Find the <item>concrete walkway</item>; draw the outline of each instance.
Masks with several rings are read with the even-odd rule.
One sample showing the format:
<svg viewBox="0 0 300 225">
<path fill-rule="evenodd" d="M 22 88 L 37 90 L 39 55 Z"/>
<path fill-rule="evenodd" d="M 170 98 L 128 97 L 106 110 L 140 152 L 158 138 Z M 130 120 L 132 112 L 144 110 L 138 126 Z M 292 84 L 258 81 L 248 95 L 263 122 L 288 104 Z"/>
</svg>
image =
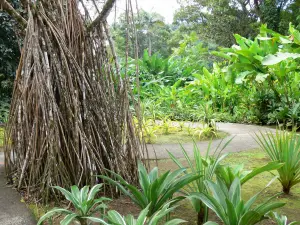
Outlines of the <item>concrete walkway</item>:
<svg viewBox="0 0 300 225">
<path fill-rule="evenodd" d="M 220 147 L 222 147 L 229 139 L 233 138 L 229 145 L 225 148 L 223 152 L 237 152 L 252 149 L 258 148 L 259 146 L 254 139 L 256 133 L 260 131 L 263 132 L 271 131 L 275 131 L 274 129 L 253 125 L 238 124 L 230 123 L 217 123 L 217 127 L 218 127 L 220 131 L 223 131 L 229 134 L 223 141 Z M 147 146 L 149 151 L 149 155 L 151 159 L 161 159 L 170 158 L 166 150 L 170 151 L 174 155 L 179 158 L 182 158 L 183 156 L 181 148 L 179 144 L 148 144 Z M 197 146 L 201 152 L 206 152 L 207 146 L 208 148 L 209 141 L 202 142 L 197 142 Z M 183 146 L 189 155 L 193 155 L 193 143 L 184 143 Z M 222 140 L 213 140 L 211 146 L 211 150 L 214 151 L 218 145 Z"/>
<path fill-rule="evenodd" d="M 3 225 L 35 225 L 36 223 L 32 214 L 30 210 L 26 207 L 25 203 L 21 203 L 21 197 L 18 192 L 14 190 L 10 187 L 6 186 L 6 183 L 4 167 L 4 159 L 3 152 L 0 152 L 0 224 Z"/>
</svg>

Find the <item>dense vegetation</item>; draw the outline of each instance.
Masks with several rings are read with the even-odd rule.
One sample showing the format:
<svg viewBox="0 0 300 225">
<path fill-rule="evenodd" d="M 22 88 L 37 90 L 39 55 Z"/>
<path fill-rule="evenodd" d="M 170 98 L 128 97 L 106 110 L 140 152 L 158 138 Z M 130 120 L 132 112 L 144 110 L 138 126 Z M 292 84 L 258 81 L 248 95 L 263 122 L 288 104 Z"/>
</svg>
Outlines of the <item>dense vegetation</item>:
<svg viewBox="0 0 300 225">
<path fill-rule="evenodd" d="M 136 64 L 139 64 L 139 75 L 141 87 L 140 94 L 143 104 L 145 116 L 150 119 L 196 121 L 220 121 L 263 124 L 282 124 L 289 127 L 297 127 L 299 123 L 300 104 L 299 79 L 299 5 L 300 1 L 208 1 L 190 0 L 180 2 L 181 8 L 177 11 L 172 25 L 165 24 L 162 16 L 155 13 L 148 13 L 143 11 L 135 17 L 137 21 L 137 40 L 139 44 L 139 59 L 135 59 L 134 51 L 130 53 L 128 72 L 133 78 L 136 73 Z M 124 15 L 113 26 L 117 48 L 122 52 L 125 47 L 126 27 Z M 135 43 L 135 37 L 129 40 L 129 45 Z M 121 53 L 121 63 L 124 57 Z M 137 95 L 137 89 L 133 87 Z"/>
<path fill-rule="evenodd" d="M 137 61 L 140 67 L 141 95 L 144 105 L 146 116 L 156 119 L 162 119 L 166 117 L 175 120 L 207 121 L 214 119 L 218 121 L 225 121 L 245 123 L 278 124 L 278 123 L 297 127 L 299 123 L 300 103 L 299 60 L 300 52 L 299 31 L 290 23 L 289 30 L 289 35 L 285 36 L 273 31 L 262 25 L 259 33 L 253 40 L 245 38 L 237 34 L 234 36 L 237 43 L 230 48 L 221 48 L 216 51 L 210 48 L 210 46 L 198 40 L 195 33 L 185 37 L 178 48 L 174 49 L 172 55 L 168 58 L 163 58 L 158 53 L 150 56 L 146 50 L 142 59 Z M 134 59 L 130 68 L 134 68 Z"/>
<path fill-rule="evenodd" d="M 75 221 L 82 225 L 93 223 L 115 225 L 173 225 L 194 221 L 198 224 L 253 225 L 269 219 L 278 224 L 288 224 L 287 217 L 277 212 L 285 205 L 281 200 L 288 197 L 300 182 L 300 138 L 296 132 L 300 124 L 300 0 L 276 0 L 253 1 L 245 0 L 178 0 L 180 6 L 171 25 L 165 23 L 163 16 L 141 10 L 137 15 L 128 10 L 110 28 L 116 47 L 110 38 L 106 18 L 115 1 L 107 0 L 97 18 L 93 21 L 85 8 L 85 13 L 81 12 L 77 6 L 78 1 L 58 0 L 41 0 L 28 5 L 29 20 L 23 20 L 28 23 L 20 65 L 20 78 L 16 83 L 7 131 L 0 127 L 0 150 L 4 141 L 6 145 L 6 171 L 11 183 L 21 189 L 27 189 L 27 194 L 45 202 L 66 198 L 69 208 L 54 208 L 40 216 L 38 224 L 51 223 L 55 214 L 62 225 L 68 225 Z M 265 163 L 245 171 L 241 165 L 224 164 L 229 154 L 222 154 L 232 139 L 225 143 L 221 142 L 215 150 L 210 142 L 204 155 L 194 142 L 194 150 L 190 153 L 182 146 L 183 160 L 169 152 L 169 159 L 176 169 L 163 171 L 157 166 L 148 171 L 150 162 L 144 142 L 153 144 L 156 134 L 169 135 L 175 133 L 203 140 L 221 137 L 216 126 L 216 121 L 261 124 L 280 124 L 284 128 L 274 133 L 257 133 L 255 138 L 265 156 Z M 0 13 L 0 125 L 7 122 L 15 74 L 19 60 L 20 52 L 18 25 L 6 14 Z M 139 210 L 139 215 L 126 215 L 114 210 L 108 210 L 110 199 L 108 195 L 125 195 Z M 188 202 L 196 217 L 187 222 L 172 214 L 181 202 Z M 259 184 L 249 196 L 244 194 L 244 187 L 265 172 L 271 172 L 266 187 Z M 277 180 L 275 193 L 270 194 L 269 198 L 258 199 Z M 191 127 L 192 122 L 202 122 L 202 127 Z M 19 0 L 12 3 L 17 10 Z"/>
<path fill-rule="evenodd" d="M 90 224 L 94 222 L 112 225 L 120 224 L 125 225 L 146 225 L 155 224 L 164 219 L 168 225 L 197 221 L 197 225 L 217 225 L 218 223 L 209 221 L 208 211 L 212 211 L 218 218 L 221 224 L 232 225 L 253 225 L 270 218 L 277 224 L 287 224 L 287 216 L 282 216 L 274 211 L 286 205 L 278 200 L 279 192 L 268 199 L 256 203 L 260 195 L 277 179 L 282 183 L 285 192 L 285 183 L 295 184 L 299 182 L 299 172 L 293 177 L 285 167 L 289 167 L 293 154 L 286 158 L 286 150 L 282 155 L 280 148 L 273 148 L 273 154 L 280 156 L 274 160 L 270 154 L 270 158 L 274 161 L 249 171 L 244 171 L 242 166 L 234 167 L 221 163 L 229 154 L 221 154 L 229 141 L 212 155 L 208 153 L 212 150 L 209 146 L 205 156 L 201 156 L 199 149 L 195 145 L 193 157 L 188 156 L 186 151 L 183 147 L 183 152 L 186 158 L 187 166 L 183 166 L 182 162 L 170 153 L 170 157 L 178 168 L 172 172 L 169 170 L 161 174 L 156 166 L 149 173 L 140 162 L 138 166 L 139 176 L 139 186 L 132 185 L 118 174 L 108 170 L 108 175 L 99 175 L 103 180 L 114 186 L 131 200 L 141 211 L 136 220 L 132 214 L 124 216 L 113 210 L 106 212 L 107 204 L 103 202 L 112 200 L 101 197 L 97 198 L 97 193 L 103 185 L 99 184 L 90 189 L 86 186 L 80 190 L 77 186 L 72 186 L 70 191 L 60 187 L 56 187 L 74 207 L 74 211 L 61 208 L 54 208 L 41 217 L 38 224 L 42 224 L 47 219 L 51 224 L 54 214 L 65 215 L 60 224 L 69 224 L 73 221 L 77 221 L 82 225 Z M 243 191 L 242 186 L 263 172 L 277 170 L 280 176 L 274 176 L 268 184 L 248 199 L 242 198 Z M 188 200 L 197 214 L 197 218 L 190 218 L 187 222 L 170 215 L 182 200 Z M 299 141 L 293 132 L 293 139 L 282 138 L 280 142 L 284 146 L 289 146 L 291 152 L 299 150 Z M 267 145 L 267 135 L 260 135 L 262 144 Z M 292 166 L 298 171 L 300 166 L 299 162 Z M 277 134 L 286 137 L 290 135 L 286 133 Z M 267 147 L 263 147 L 264 151 L 268 151 Z M 289 224 L 298 224 L 298 222 L 293 222 Z"/>
<path fill-rule="evenodd" d="M 18 27 L 16 23 L 10 16 L 5 13 L 0 11 L 0 124 L 6 122 L 9 110 L 10 100 L 12 93 L 13 82 L 20 55 L 19 40 L 17 37 L 18 32 Z M 13 1 L 13 3 L 16 7 L 18 1 Z"/>
<path fill-rule="evenodd" d="M 180 9 L 175 13 L 173 25 L 165 24 L 163 16 L 156 13 L 149 13 L 142 10 L 134 16 L 136 30 L 127 25 L 127 19 L 126 14 L 121 15 L 117 21 L 112 25 L 112 34 L 116 44 L 116 48 L 122 65 L 126 63 L 125 56 L 126 49 L 129 49 L 129 64 L 127 72 L 135 81 L 136 66 L 138 62 L 142 98 L 146 115 L 153 119 L 191 120 L 196 121 L 202 120 L 206 122 L 210 120 L 246 123 L 275 124 L 281 123 L 290 126 L 296 126 L 299 122 L 299 71 L 297 55 L 291 55 L 290 59 L 286 53 L 299 54 L 298 30 L 300 22 L 299 10 L 300 0 L 290 1 L 285 0 L 247 1 L 221 1 L 189 0 L 180 2 Z M 0 18 L 2 31 L 1 51 L 0 86 L 1 92 L 0 122 L 6 120 L 12 88 L 12 81 L 18 60 L 19 52 L 16 38 L 9 38 L 15 35 L 16 27 L 14 23 L 6 14 L 2 13 Z M 285 53 L 285 59 L 276 63 L 266 65 L 263 59 L 270 55 L 280 54 Z M 136 53 L 133 47 L 137 42 L 139 46 L 137 54 L 139 58 L 136 63 Z M 127 43 L 126 38 L 128 29 L 137 35 L 130 35 Z"/>
</svg>

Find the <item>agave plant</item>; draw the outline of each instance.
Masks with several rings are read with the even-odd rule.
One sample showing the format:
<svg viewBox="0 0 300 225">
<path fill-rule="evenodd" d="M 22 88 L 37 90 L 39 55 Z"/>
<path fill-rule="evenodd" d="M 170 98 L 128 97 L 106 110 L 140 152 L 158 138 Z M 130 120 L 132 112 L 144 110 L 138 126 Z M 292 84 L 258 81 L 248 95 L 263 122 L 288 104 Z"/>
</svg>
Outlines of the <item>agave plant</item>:
<svg viewBox="0 0 300 225">
<path fill-rule="evenodd" d="M 223 181 L 218 179 L 218 183 L 208 180 L 204 181 L 205 185 L 209 191 L 209 193 L 197 193 L 193 194 L 195 198 L 198 198 L 217 215 L 224 225 L 252 225 L 256 224 L 261 221 L 269 217 L 264 216 L 269 213 L 273 210 L 277 208 L 282 207 L 285 203 L 272 202 L 272 198 L 273 199 L 279 195 L 276 195 L 264 202 L 254 207 L 252 206 L 261 192 L 258 193 L 252 197 L 246 202 L 242 199 L 241 187 L 241 183 L 238 177 L 233 182 L 229 189 L 228 189 Z M 212 225 L 218 223 L 209 222 L 204 225 Z M 268 186 L 271 184 L 273 180 L 267 185 Z"/>
<path fill-rule="evenodd" d="M 221 153 L 225 147 L 229 144 L 232 139 L 228 140 L 221 149 L 220 147 L 222 142 L 222 140 L 216 149 L 212 156 L 209 155 L 211 151 L 211 141 L 206 151 L 206 155 L 201 157 L 200 151 L 195 142 L 194 141 L 193 158 L 189 156 L 181 144 L 182 151 L 187 162 L 189 166 L 189 170 L 185 170 L 184 172 L 186 175 L 191 174 L 198 174 L 199 178 L 195 180 L 191 183 L 186 186 L 182 191 L 190 199 L 193 206 L 198 215 L 197 220 L 199 225 L 202 224 L 208 220 L 208 207 L 198 198 L 193 197 L 192 193 L 199 193 L 203 192 L 207 193 L 206 187 L 204 183 L 205 180 L 212 180 L 215 174 L 216 169 L 220 163 L 228 154 L 221 155 Z M 173 154 L 169 152 L 171 159 L 176 163 L 179 168 L 183 169 L 185 168 L 182 164 Z"/>
<path fill-rule="evenodd" d="M 270 212 L 268 215 L 270 218 L 274 220 L 277 224 L 278 225 L 295 225 L 300 224 L 300 222 L 296 221 L 289 223 L 288 224 L 288 220 L 286 216 L 280 215 L 278 213 L 274 212 Z"/>
<path fill-rule="evenodd" d="M 278 180 L 279 180 L 282 186 L 284 193 L 289 194 L 292 187 L 300 182 L 300 138 L 295 132 L 291 132 L 276 130 L 276 133 L 269 132 L 265 134 L 261 133 L 258 136 L 256 133 L 256 140 L 257 142 L 270 158 L 273 161 L 277 161 L 285 164 L 283 166 L 277 169 L 279 176 Z"/>
<path fill-rule="evenodd" d="M 104 212 L 107 207 L 104 201 L 110 201 L 110 199 L 103 197 L 96 199 L 95 196 L 100 190 L 103 184 L 99 184 L 94 186 L 89 191 L 89 186 L 84 186 L 81 190 L 76 186 L 71 186 L 71 192 L 59 186 L 55 186 L 54 188 L 60 191 L 64 195 L 67 200 L 71 202 L 75 209 L 75 211 L 71 211 L 63 208 L 54 208 L 41 217 L 36 225 L 42 224 L 46 220 L 53 217 L 55 214 L 59 214 L 66 215 L 60 223 L 62 225 L 67 225 L 75 221 L 79 222 L 82 225 L 87 225 L 89 220 L 95 219 L 94 214 L 97 213 L 104 214 Z"/>
<path fill-rule="evenodd" d="M 184 196 L 178 196 L 174 197 L 173 195 L 186 185 L 198 179 L 201 176 L 194 174 L 190 174 L 188 173 L 182 176 L 182 175 L 187 170 L 184 168 L 179 169 L 173 172 L 168 171 L 161 175 L 158 174 L 158 168 L 156 167 L 148 174 L 146 169 L 140 161 L 138 167 L 140 190 L 136 187 L 128 183 L 119 175 L 113 172 L 108 170 L 108 172 L 112 176 L 110 177 L 103 175 L 97 176 L 107 181 L 111 184 L 114 185 L 124 194 L 130 197 L 134 203 L 142 209 L 146 209 L 149 205 L 147 216 L 151 217 L 164 206 L 167 202 L 171 200 L 173 204 L 185 198 Z"/>
<path fill-rule="evenodd" d="M 260 174 L 261 173 L 278 169 L 284 165 L 284 163 L 274 162 L 269 162 L 269 163 L 261 167 L 256 168 L 251 171 L 247 171 L 243 170 L 244 165 L 242 164 L 239 165 L 235 167 L 220 165 L 218 167 L 216 171 L 216 173 L 217 177 L 223 181 L 226 185 L 229 188 L 232 184 L 235 178 L 239 178 L 242 185 L 254 177 Z"/>
<path fill-rule="evenodd" d="M 170 207 L 171 202 L 170 202 L 166 204 L 159 210 L 150 217 L 148 217 L 150 205 L 149 205 L 144 209 L 141 211 L 137 219 L 135 219 L 132 215 L 128 215 L 125 217 L 121 215 L 116 211 L 114 210 L 108 211 L 107 215 L 106 217 L 108 222 L 104 222 L 102 219 L 94 218 L 90 218 L 91 221 L 106 225 L 157 225 L 158 223 L 161 225 L 175 225 L 180 224 L 185 222 L 184 220 L 178 219 L 173 219 L 164 223 L 160 222 L 162 218 L 168 215 L 175 207 Z"/>
</svg>

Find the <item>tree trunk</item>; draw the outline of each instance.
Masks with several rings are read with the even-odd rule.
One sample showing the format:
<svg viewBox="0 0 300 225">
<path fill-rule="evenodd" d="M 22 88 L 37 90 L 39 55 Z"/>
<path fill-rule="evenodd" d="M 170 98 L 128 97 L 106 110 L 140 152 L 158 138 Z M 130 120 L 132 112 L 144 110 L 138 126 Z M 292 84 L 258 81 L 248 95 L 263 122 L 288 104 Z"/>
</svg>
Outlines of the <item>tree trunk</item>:
<svg viewBox="0 0 300 225">
<path fill-rule="evenodd" d="M 151 36 L 149 32 L 148 37 L 148 53 L 150 57 L 152 54 L 152 47 Z"/>
<path fill-rule="evenodd" d="M 102 181 L 96 180 L 95 175 L 106 173 L 105 168 L 122 175 L 126 181 L 133 184 L 137 183 L 138 177 L 137 164 L 139 160 L 147 158 L 145 145 L 139 138 L 140 131 L 134 125 L 130 108 L 128 93 L 129 87 L 116 72 L 116 63 L 110 62 L 106 47 L 105 28 L 105 20 L 115 0 L 107 0 L 98 18 L 87 28 L 77 4 L 78 0 L 38 0 L 28 5 L 28 19 L 22 54 L 14 87 L 13 95 L 5 139 L 5 166 L 8 179 L 12 180 L 19 189 L 25 189 L 36 198 L 43 199 L 46 203 L 55 193 L 51 186 L 60 186 L 68 189 L 75 184 L 81 187 L 85 185 L 93 185 Z M 134 104 L 136 111 L 139 111 L 139 104 Z M 0 0 L 2 5 L 5 0 Z M 110 189 L 113 194 L 115 189 Z"/>
</svg>

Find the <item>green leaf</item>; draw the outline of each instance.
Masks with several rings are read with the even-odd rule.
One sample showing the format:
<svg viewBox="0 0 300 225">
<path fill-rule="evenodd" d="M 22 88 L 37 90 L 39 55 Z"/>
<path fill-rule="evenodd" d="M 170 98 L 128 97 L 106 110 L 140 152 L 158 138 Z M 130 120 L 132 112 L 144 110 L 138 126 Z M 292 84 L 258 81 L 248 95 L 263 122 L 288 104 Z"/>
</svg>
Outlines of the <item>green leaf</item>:
<svg viewBox="0 0 300 225">
<path fill-rule="evenodd" d="M 281 168 L 284 164 L 285 163 L 273 162 L 269 162 L 267 165 L 257 168 L 251 171 L 251 172 L 241 179 L 241 184 L 243 184 L 247 182 L 249 180 L 255 176 L 256 176 L 261 173 L 268 171 L 275 170 Z"/>
<path fill-rule="evenodd" d="M 186 221 L 181 219 L 174 219 L 172 220 L 171 220 L 165 223 L 164 225 L 175 225 L 183 223 L 186 223 Z"/>
<path fill-rule="evenodd" d="M 103 185 L 104 184 L 96 184 L 98 185 L 94 185 L 91 189 L 90 191 L 87 199 L 88 201 L 94 199 L 95 196 L 99 191 Z"/>
<path fill-rule="evenodd" d="M 259 83 L 263 83 L 269 75 L 269 74 L 258 73 L 256 76 L 255 80 Z"/>
<path fill-rule="evenodd" d="M 126 225 L 126 221 L 124 219 L 118 212 L 114 210 L 110 210 L 108 213 L 108 220 L 113 223 L 120 225 Z"/>
<path fill-rule="evenodd" d="M 227 221 L 228 223 L 228 219 L 226 214 L 224 210 L 217 200 L 215 199 L 211 196 L 205 193 L 196 193 L 192 195 L 195 196 L 197 199 L 197 197 L 208 207 L 215 212 L 218 217 L 226 224 Z"/>
<path fill-rule="evenodd" d="M 231 57 L 228 55 L 222 52 L 212 51 L 212 54 L 217 56 L 220 57 L 225 58 L 223 59 L 231 60 Z"/>
<path fill-rule="evenodd" d="M 280 52 L 275 55 L 268 55 L 263 59 L 262 64 L 268 66 L 277 64 L 284 60 L 289 59 L 287 58 L 297 59 L 295 58 L 300 58 L 300 54 L 296 53 L 282 53 Z"/>
<path fill-rule="evenodd" d="M 150 203 L 146 208 L 141 211 L 138 217 L 137 221 L 137 225 L 142 224 L 144 224 L 147 218 L 147 215 L 149 211 Z"/>
<path fill-rule="evenodd" d="M 87 219 L 93 222 L 95 222 L 106 225 L 110 225 L 110 224 L 103 220 L 104 219 L 93 217 L 83 217 L 81 218 Z"/>
<path fill-rule="evenodd" d="M 58 186 L 54 186 L 54 188 L 60 191 L 66 198 L 66 199 L 70 201 L 74 204 L 74 203 L 78 203 L 78 202 L 74 197 L 71 192 L 70 192 L 63 188 Z"/>
<path fill-rule="evenodd" d="M 241 218 L 238 225 L 253 225 L 260 221 L 262 217 L 262 215 L 257 212 L 253 211 L 249 211 L 245 213 Z"/>
<path fill-rule="evenodd" d="M 60 225 L 69 225 L 75 218 L 76 220 L 76 218 L 78 215 L 74 213 L 72 214 L 70 214 L 65 217 L 60 223 Z"/>
<path fill-rule="evenodd" d="M 65 209 L 59 208 L 54 208 L 48 212 L 41 217 L 37 223 L 37 225 L 43 224 L 42 223 L 42 222 L 56 214 L 72 214 L 74 213 L 70 211 Z"/>
<path fill-rule="evenodd" d="M 252 74 L 255 72 L 253 71 L 246 71 L 242 72 L 238 74 L 236 79 L 235 82 L 237 84 L 242 84 L 245 80 L 247 76 Z"/>
<path fill-rule="evenodd" d="M 229 223 L 233 225 L 236 224 L 237 224 L 238 220 L 237 215 L 235 209 L 235 207 L 232 202 L 231 202 L 227 199 L 226 198 L 227 210 L 227 216 L 228 214 Z"/>
<path fill-rule="evenodd" d="M 84 186 L 80 191 L 80 202 L 82 203 L 87 201 L 89 189 L 89 186 Z"/>
</svg>

